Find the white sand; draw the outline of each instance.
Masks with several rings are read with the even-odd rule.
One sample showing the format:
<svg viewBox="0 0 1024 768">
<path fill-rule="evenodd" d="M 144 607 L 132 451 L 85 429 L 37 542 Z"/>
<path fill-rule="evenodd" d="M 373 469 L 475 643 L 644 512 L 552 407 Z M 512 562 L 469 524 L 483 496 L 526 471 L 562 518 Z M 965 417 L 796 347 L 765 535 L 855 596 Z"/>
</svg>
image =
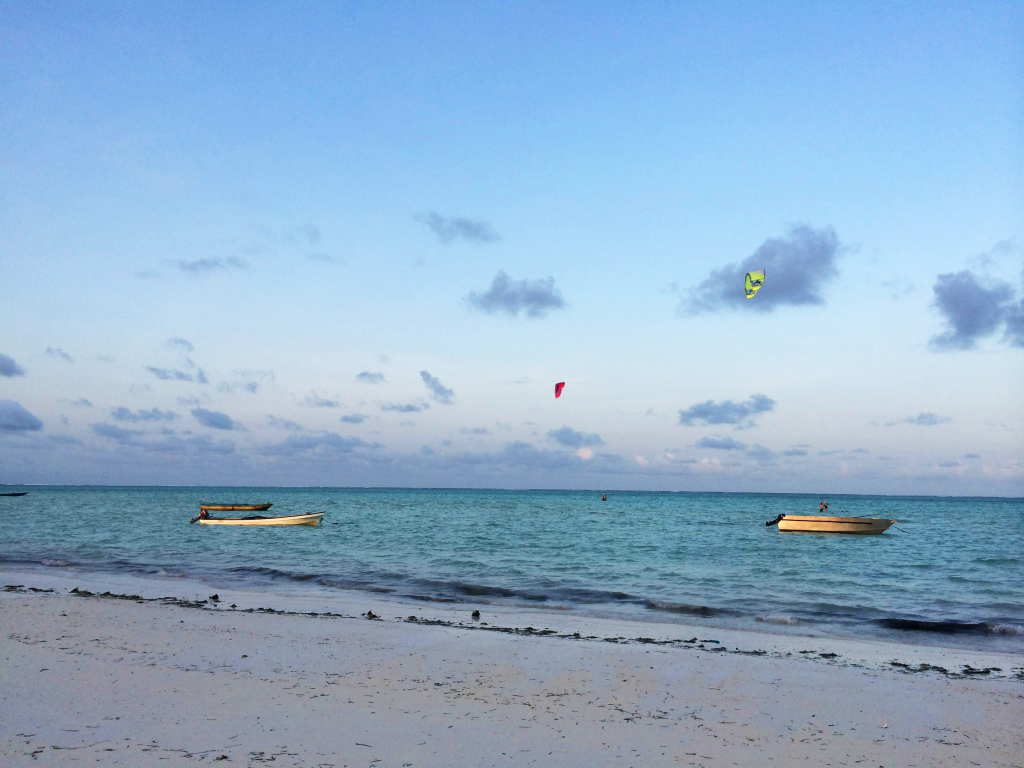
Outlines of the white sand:
<svg viewBox="0 0 1024 768">
<path fill-rule="evenodd" d="M 1024 765 L 1024 656 L 1007 654 L 580 618 L 570 613 L 482 607 L 489 626 L 552 629 L 598 640 L 532 636 L 403 621 L 408 614 L 471 624 L 467 608 L 403 605 L 360 594 L 321 598 L 221 591 L 218 608 L 205 608 L 68 595 L 67 587 L 196 599 L 211 593 L 192 583 L 131 583 L 111 577 L 4 573 L 0 581 L 59 592 L 0 592 L 0 762 L 3 766 L 85 764 L 144 766 L 189 764 L 313 766 L 724 765 Z M 892 659 L 915 665 L 925 662 L 959 673 L 965 665 L 1002 670 L 973 678 L 903 671 L 888 665 Z M 602 638 L 719 639 L 719 645 L 609 643 Z M 343 613 L 351 618 L 241 612 L 263 606 L 286 610 Z M 382 616 L 379 622 L 357 616 L 369 608 Z M 737 653 L 764 649 L 764 657 Z"/>
</svg>

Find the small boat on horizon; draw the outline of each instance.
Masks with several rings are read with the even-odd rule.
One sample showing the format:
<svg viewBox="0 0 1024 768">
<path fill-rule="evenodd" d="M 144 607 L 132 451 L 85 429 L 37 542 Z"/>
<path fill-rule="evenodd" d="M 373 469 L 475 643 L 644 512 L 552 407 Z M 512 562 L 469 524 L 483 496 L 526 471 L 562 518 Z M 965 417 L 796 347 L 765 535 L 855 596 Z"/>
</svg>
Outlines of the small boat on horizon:
<svg viewBox="0 0 1024 768">
<path fill-rule="evenodd" d="M 898 520 L 891 519 L 860 517 L 810 516 L 780 514 L 775 520 L 765 522 L 766 526 L 777 525 L 781 532 L 831 533 L 869 535 L 874 534 L 882 534 Z"/>
<path fill-rule="evenodd" d="M 30 492 L 6 492 L 4 493 L 0 493 L 0 496 L 9 497 L 21 497 L 26 495 Z"/>
<path fill-rule="evenodd" d="M 263 511 L 267 510 L 273 505 L 272 503 L 256 504 L 237 504 L 215 503 L 208 503 L 200 502 L 200 510 L 213 511 Z"/>
<path fill-rule="evenodd" d="M 190 523 L 197 522 L 206 525 L 231 525 L 254 526 L 288 526 L 295 525 L 318 526 L 325 513 L 323 512 L 274 517 L 258 516 L 253 516 L 241 518 L 217 518 L 201 515 L 192 519 Z"/>
</svg>

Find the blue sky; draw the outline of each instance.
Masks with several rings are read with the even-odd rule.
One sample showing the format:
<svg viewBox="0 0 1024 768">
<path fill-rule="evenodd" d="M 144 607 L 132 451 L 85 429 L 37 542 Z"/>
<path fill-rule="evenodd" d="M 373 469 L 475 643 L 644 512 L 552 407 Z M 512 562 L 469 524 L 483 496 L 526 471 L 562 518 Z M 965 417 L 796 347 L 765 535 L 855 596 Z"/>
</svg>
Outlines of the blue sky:
<svg viewBox="0 0 1024 768">
<path fill-rule="evenodd" d="M 0 286 L 0 482 L 538 487 L 1016 495 L 1024 494 L 1024 73 L 1024 37 L 1016 4 L 669 4 L 349 4 L 21 3 L 0 9 Z M 767 284 L 752 301 L 742 299 L 742 273 L 767 266 Z"/>
</svg>

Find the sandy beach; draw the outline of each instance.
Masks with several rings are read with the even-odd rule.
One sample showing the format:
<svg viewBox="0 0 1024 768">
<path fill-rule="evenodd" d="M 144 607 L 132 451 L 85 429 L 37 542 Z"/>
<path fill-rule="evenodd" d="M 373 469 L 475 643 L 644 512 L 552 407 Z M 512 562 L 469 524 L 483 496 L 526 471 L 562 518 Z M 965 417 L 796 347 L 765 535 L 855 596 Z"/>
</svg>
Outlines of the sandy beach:
<svg viewBox="0 0 1024 768">
<path fill-rule="evenodd" d="M 329 599 L 253 592 L 199 594 L 196 584 L 132 583 L 91 575 L 76 582 L 35 573 L 5 573 L 0 602 L 0 754 L 4 765 L 169 765 L 217 762 L 229 765 L 343 766 L 546 765 L 864 765 L 1024 765 L 1024 659 L 1016 655 L 843 639 L 808 638 L 578 617 L 569 612 L 485 608 L 477 622 L 467 606 L 410 606 L 353 592 Z"/>
</svg>

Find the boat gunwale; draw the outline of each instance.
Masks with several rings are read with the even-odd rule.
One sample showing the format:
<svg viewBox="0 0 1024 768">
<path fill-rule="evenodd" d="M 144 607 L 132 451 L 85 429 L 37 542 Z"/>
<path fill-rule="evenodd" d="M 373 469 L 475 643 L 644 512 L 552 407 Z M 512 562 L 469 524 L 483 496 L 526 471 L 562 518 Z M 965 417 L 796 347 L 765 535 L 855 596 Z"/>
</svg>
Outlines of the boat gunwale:
<svg viewBox="0 0 1024 768">
<path fill-rule="evenodd" d="M 272 502 L 256 504 L 242 504 L 212 503 L 200 502 L 200 509 L 210 511 L 267 511 L 273 504 Z"/>
</svg>

